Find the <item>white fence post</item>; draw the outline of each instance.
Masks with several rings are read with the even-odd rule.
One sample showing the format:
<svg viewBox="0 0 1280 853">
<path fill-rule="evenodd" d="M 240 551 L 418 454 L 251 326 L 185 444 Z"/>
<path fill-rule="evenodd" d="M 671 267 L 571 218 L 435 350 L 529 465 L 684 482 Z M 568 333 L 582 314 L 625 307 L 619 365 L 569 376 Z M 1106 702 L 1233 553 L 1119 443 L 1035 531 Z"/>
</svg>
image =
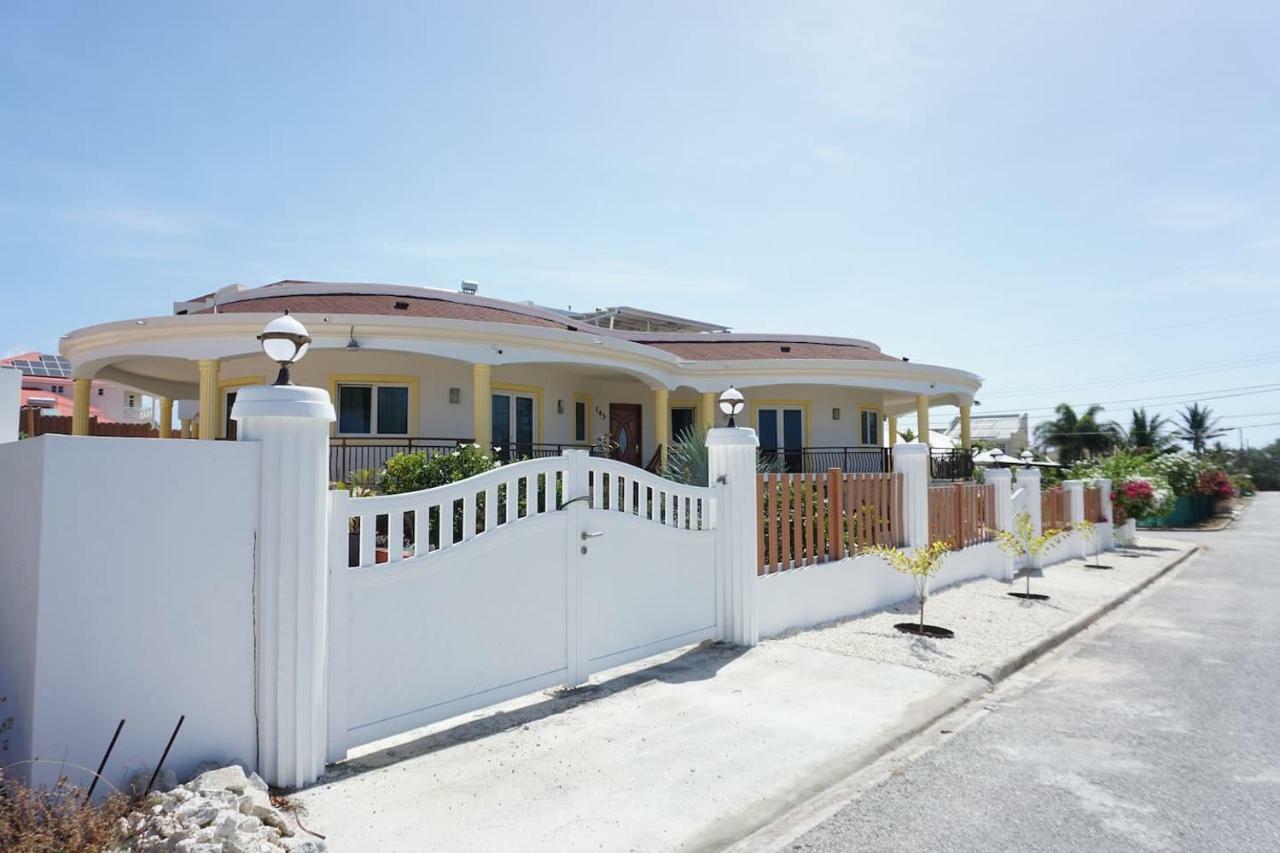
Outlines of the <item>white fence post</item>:
<svg viewBox="0 0 1280 853">
<path fill-rule="evenodd" d="M 239 390 L 231 415 L 239 423 L 238 440 L 261 443 L 260 520 L 257 547 L 256 615 L 257 647 L 256 673 L 259 754 L 259 771 L 269 783 L 293 788 L 317 780 L 324 770 L 327 747 L 328 581 L 327 534 L 329 510 L 328 489 L 328 433 L 335 416 L 327 391 L 295 386 L 255 386 Z"/>
<path fill-rule="evenodd" d="M 716 558 L 722 596 L 720 635 L 723 640 L 744 646 L 754 646 L 759 641 L 759 604 L 757 596 L 757 484 L 756 461 L 759 442 L 754 430 L 747 428 L 718 428 L 709 430 L 707 437 L 708 457 L 708 484 L 719 491 Z"/>
<path fill-rule="evenodd" d="M 1111 525 L 1109 534 L 1099 529 L 1100 542 L 1100 550 L 1112 550 L 1115 546 L 1114 506 L 1112 500 L 1112 481 L 1108 478 L 1096 478 L 1092 483 L 1099 491 L 1099 496 L 1102 521 Z"/>
<path fill-rule="evenodd" d="M 988 468 L 984 473 L 985 482 L 993 487 L 993 523 L 997 530 L 1010 531 L 1014 530 L 1014 517 L 1012 497 L 1012 473 L 1007 469 Z M 1005 554 L 1005 578 L 1011 580 L 1013 577 L 1013 566 L 1012 555 Z"/>
<path fill-rule="evenodd" d="M 929 449 L 927 445 L 916 443 L 899 443 L 892 447 L 893 467 L 895 473 L 903 475 L 902 480 L 903 497 L 901 503 L 904 515 L 902 533 L 904 547 L 927 547 L 929 536 L 928 505 L 929 479 Z"/>
<path fill-rule="evenodd" d="M 1084 520 L 1084 480 L 1065 480 L 1062 485 L 1067 495 L 1068 523 L 1074 527 L 1078 522 Z M 1077 532 L 1072 537 L 1076 544 L 1077 556 L 1084 558 L 1088 556 L 1088 542 L 1085 537 Z"/>
<path fill-rule="evenodd" d="M 1026 509 L 1030 516 L 1032 524 L 1033 536 L 1039 536 L 1042 532 L 1041 474 L 1036 468 L 1019 468 L 1016 474 L 1018 487 L 1024 491 L 1024 498 Z"/>
</svg>

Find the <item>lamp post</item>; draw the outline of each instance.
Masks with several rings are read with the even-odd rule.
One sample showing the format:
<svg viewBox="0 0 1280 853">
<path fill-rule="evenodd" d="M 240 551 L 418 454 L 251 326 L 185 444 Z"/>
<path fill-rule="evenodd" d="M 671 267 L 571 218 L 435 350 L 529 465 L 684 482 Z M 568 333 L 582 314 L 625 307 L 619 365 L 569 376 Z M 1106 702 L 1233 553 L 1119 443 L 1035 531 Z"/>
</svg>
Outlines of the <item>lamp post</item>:
<svg viewBox="0 0 1280 853">
<path fill-rule="evenodd" d="M 258 339 L 266 356 L 279 364 L 281 368 L 273 385 L 280 386 L 292 385 L 289 368 L 304 356 L 310 345 L 311 339 L 304 326 L 287 313 L 269 322 Z"/>
<path fill-rule="evenodd" d="M 743 411 L 745 404 L 744 395 L 731 386 L 720 395 L 719 402 L 719 409 L 728 416 L 727 427 L 736 428 L 735 416 Z"/>
</svg>

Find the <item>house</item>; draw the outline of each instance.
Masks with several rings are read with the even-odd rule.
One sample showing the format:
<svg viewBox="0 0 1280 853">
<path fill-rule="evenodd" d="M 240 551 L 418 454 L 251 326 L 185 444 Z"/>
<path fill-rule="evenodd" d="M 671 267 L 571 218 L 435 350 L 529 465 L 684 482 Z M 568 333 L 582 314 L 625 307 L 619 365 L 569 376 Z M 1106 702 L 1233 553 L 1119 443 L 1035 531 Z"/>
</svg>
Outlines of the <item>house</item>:
<svg viewBox="0 0 1280 853">
<path fill-rule="evenodd" d="M 971 419 L 970 429 L 971 439 L 989 447 L 1002 449 L 1009 455 L 1016 456 L 1030 447 L 1030 438 L 1027 413 L 1020 414 L 1007 414 L 979 415 Z M 963 426 L 959 417 L 954 417 L 945 433 L 946 437 L 960 441 Z"/>
<path fill-rule="evenodd" d="M 358 468 L 377 468 L 392 454 L 413 448 L 435 453 L 480 438 L 506 457 L 558 454 L 566 447 L 593 447 L 634 465 L 655 465 L 674 437 L 690 426 L 714 423 L 719 393 L 732 384 L 746 395 L 747 409 L 739 420 L 757 428 L 764 453 L 778 456 L 789 470 L 886 470 L 887 447 L 897 439 L 897 417 L 914 412 L 927 424 L 930 407 L 955 406 L 964 422 L 982 380 L 958 368 L 917 363 L 889 354 L 868 340 L 800 334 L 735 333 L 720 325 L 624 306 L 577 312 L 482 296 L 473 282 L 456 291 L 403 285 L 282 281 L 258 287 L 234 286 L 175 304 L 171 316 L 130 318 L 73 331 L 62 340 L 61 353 L 71 364 L 79 432 L 83 432 L 95 379 L 124 384 L 157 396 L 163 436 L 176 400 L 184 436 L 208 440 L 235 437 L 230 412 L 239 387 L 271 382 L 277 367 L 260 351 L 256 336 L 269 320 L 287 311 L 304 323 L 314 342 L 293 372 L 294 382 L 329 389 L 337 412 L 331 440 L 334 479 Z"/>
<path fill-rule="evenodd" d="M 73 402 L 71 366 L 67 359 L 59 355 L 31 352 L 0 359 L 0 367 L 14 369 L 22 374 L 19 410 L 33 410 L 44 416 L 68 417 L 73 415 Z M 138 389 L 103 380 L 95 380 L 88 388 L 88 415 L 101 423 L 150 424 L 153 416 L 153 408 Z"/>
</svg>

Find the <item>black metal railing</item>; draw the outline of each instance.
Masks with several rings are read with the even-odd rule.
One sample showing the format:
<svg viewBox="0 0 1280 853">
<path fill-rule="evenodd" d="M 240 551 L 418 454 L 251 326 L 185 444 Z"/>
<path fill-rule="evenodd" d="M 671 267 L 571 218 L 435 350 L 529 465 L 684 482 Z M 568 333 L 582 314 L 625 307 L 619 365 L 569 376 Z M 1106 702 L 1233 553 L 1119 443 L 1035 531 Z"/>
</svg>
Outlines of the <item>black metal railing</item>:
<svg viewBox="0 0 1280 853">
<path fill-rule="evenodd" d="M 759 452 L 761 460 L 787 473 L 823 473 L 834 467 L 848 473 L 885 473 L 892 470 L 889 448 L 865 447 L 807 447 L 803 448 L 761 448 Z"/>
<path fill-rule="evenodd" d="M 452 452 L 462 445 L 472 443 L 472 438 L 422 437 L 393 437 L 381 438 L 331 437 L 329 441 L 329 476 L 331 481 L 346 481 L 353 472 L 364 470 L 380 471 L 393 456 L 413 452 L 434 456 Z"/>
<path fill-rule="evenodd" d="M 932 480 L 967 480 L 973 478 L 974 470 L 974 463 L 972 455 L 968 450 L 960 449 L 941 449 L 933 448 L 930 455 L 930 475 Z"/>
<path fill-rule="evenodd" d="M 329 476 L 331 481 L 347 481 L 353 472 L 364 470 L 377 472 L 384 468 L 390 458 L 403 453 L 423 453 L 430 457 L 452 452 L 460 446 L 474 442 L 471 438 L 422 437 L 331 437 L 329 453 Z M 604 449 L 581 444 L 515 442 L 495 448 L 498 459 L 504 463 L 539 458 L 558 456 L 568 449 L 585 449 L 597 456 L 608 456 Z"/>
</svg>

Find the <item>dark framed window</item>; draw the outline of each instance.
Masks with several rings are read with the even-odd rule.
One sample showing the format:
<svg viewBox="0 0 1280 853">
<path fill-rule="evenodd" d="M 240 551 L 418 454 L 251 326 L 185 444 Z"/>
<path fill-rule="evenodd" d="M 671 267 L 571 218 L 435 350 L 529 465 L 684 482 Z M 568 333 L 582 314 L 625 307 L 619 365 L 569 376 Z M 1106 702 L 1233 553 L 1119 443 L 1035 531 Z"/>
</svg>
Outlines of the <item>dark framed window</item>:
<svg viewBox="0 0 1280 853">
<path fill-rule="evenodd" d="M 401 385 L 343 385 L 337 387 L 338 433 L 346 435 L 407 435 L 409 431 L 409 387 Z"/>
</svg>

